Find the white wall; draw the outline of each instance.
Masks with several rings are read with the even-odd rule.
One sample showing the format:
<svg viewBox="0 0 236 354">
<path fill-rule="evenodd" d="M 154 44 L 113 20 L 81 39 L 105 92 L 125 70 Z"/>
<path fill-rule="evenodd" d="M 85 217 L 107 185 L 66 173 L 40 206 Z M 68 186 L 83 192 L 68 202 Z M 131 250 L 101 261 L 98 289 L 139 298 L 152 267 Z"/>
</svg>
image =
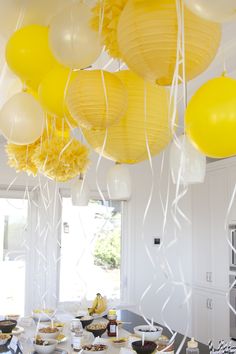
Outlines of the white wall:
<svg viewBox="0 0 236 354">
<path fill-rule="evenodd" d="M 184 280 L 185 284 L 191 284 L 192 271 L 191 262 L 191 225 L 179 217 L 181 224 L 181 229 L 176 232 L 177 242 L 174 242 L 175 238 L 175 224 L 171 215 L 171 204 L 175 197 L 175 188 L 170 181 L 169 205 L 166 226 L 164 235 L 162 231 L 164 216 L 161 206 L 160 191 L 165 202 L 166 198 L 167 188 L 169 173 L 168 158 L 168 154 L 166 153 L 163 172 L 160 176 L 161 166 L 161 156 L 153 158 L 154 174 L 154 192 L 151 204 L 149 209 L 144 227 L 143 226 L 143 218 L 145 209 L 148 201 L 152 180 L 149 162 L 145 162 L 131 167 L 133 184 L 134 188 L 129 207 L 131 211 L 132 219 L 133 246 L 134 262 L 134 272 L 135 280 L 134 297 L 137 311 L 140 304 L 140 299 L 147 287 L 151 285 L 151 288 L 143 300 L 143 310 L 146 316 L 155 320 L 163 323 L 162 314 L 170 327 L 184 333 L 187 324 L 190 320 L 190 316 L 187 314 L 186 307 L 183 303 L 185 296 L 182 284 L 176 284 Z M 191 219 L 191 201 L 190 190 L 180 203 L 181 208 L 185 213 L 187 217 Z M 161 267 L 166 257 L 173 273 L 171 278 L 166 278 Z M 160 246 L 154 245 L 154 237 L 160 237 L 164 252 L 160 252 Z M 147 246 L 156 268 L 154 269 L 145 250 L 145 245 Z M 171 293 L 171 299 L 162 313 L 163 306 Z M 156 294 L 156 290 L 164 283 L 166 283 L 166 287 Z M 180 263 L 184 276 L 182 280 L 179 265 Z M 172 280 L 177 283 L 173 284 Z"/>
</svg>

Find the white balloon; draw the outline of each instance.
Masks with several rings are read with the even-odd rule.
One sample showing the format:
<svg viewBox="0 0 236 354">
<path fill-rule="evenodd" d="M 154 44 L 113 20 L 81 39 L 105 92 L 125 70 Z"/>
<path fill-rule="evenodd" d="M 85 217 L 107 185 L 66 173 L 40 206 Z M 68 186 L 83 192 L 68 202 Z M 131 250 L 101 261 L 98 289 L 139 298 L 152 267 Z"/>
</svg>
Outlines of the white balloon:
<svg viewBox="0 0 236 354">
<path fill-rule="evenodd" d="M 197 151 L 190 141 L 185 135 L 181 135 L 178 139 L 178 141 L 173 141 L 171 145 L 170 152 L 170 166 L 172 177 L 173 183 L 177 185 L 178 179 L 180 184 L 188 184 L 203 183 L 204 181 L 206 170 L 206 156 Z"/>
<path fill-rule="evenodd" d="M 0 110 L 6 102 L 13 96 L 18 93 L 22 92 L 23 86 L 21 80 L 7 69 L 7 67 L 4 67 L 0 81 Z"/>
<path fill-rule="evenodd" d="M 84 179 L 76 179 L 73 184 L 71 190 L 72 205 L 77 206 L 87 206 L 89 202 L 90 195 L 88 186 Z"/>
<path fill-rule="evenodd" d="M 131 179 L 129 170 L 127 166 L 119 164 L 115 164 L 108 172 L 107 179 L 107 187 L 108 191 L 109 199 L 114 200 L 129 200 L 131 197 Z"/>
<path fill-rule="evenodd" d="M 52 20 L 49 30 L 49 44 L 52 51 L 57 60 L 62 64 L 73 69 L 82 69 L 87 67 L 94 63 L 101 53 L 102 48 L 100 42 L 98 33 L 93 30 L 90 26 L 91 10 L 87 5 L 80 3 L 72 5 L 66 8 L 56 16 Z"/>
<path fill-rule="evenodd" d="M 27 25 L 36 24 L 45 26 L 49 25 L 53 17 L 60 11 L 71 3 L 71 0 L 6 0 L 0 0 L 0 34 L 7 38 L 12 34 L 15 30 Z"/>
<path fill-rule="evenodd" d="M 0 110 L 3 105 L 6 102 L 14 95 L 22 91 L 23 87 L 21 80 L 9 70 L 5 58 L 5 49 L 7 41 L 4 37 L 0 35 Z"/>
<path fill-rule="evenodd" d="M 208 20 L 215 22 L 219 22 L 221 23 L 236 20 L 236 0 L 183 0 L 185 1 L 185 5 L 193 12 L 197 15 Z"/>
<path fill-rule="evenodd" d="M 44 114 L 43 110 L 40 105 L 32 95 L 22 92 L 18 93 L 9 99 L 3 106 L 0 112 L 0 129 L 3 135 L 12 143 L 20 145 L 25 145 L 30 144 L 34 142 L 42 135 L 44 126 Z"/>
</svg>

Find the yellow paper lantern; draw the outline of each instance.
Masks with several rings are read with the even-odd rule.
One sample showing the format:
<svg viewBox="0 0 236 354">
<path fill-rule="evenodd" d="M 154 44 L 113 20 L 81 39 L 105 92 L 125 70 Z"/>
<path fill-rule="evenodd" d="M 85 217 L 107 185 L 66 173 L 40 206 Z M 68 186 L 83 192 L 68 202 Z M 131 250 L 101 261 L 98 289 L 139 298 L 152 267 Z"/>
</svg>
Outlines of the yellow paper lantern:
<svg viewBox="0 0 236 354">
<path fill-rule="evenodd" d="M 103 0 L 98 2 L 94 8 L 92 9 L 93 13 L 93 18 L 92 16 L 91 24 L 92 28 L 98 32 L 101 31 L 102 37 L 102 42 L 105 46 L 106 49 L 110 56 L 119 59 L 121 58 L 121 54 L 118 47 L 117 38 L 117 28 L 120 15 L 124 8 L 128 0 Z"/>
<path fill-rule="evenodd" d="M 118 45 L 124 61 L 130 69 L 142 77 L 152 82 L 156 82 L 161 85 L 171 85 L 176 62 L 177 34 L 178 28 L 176 6 L 175 0 L 129 0 L 121 14 L 118 26 Z M 220 43 L 221 35 L 221 29 L 220 25 L 200 18 L 185 8 L 184 13 L 185 53 L 186 71 L 186 77 L 189 81 L 201 73 L 207 68 L 214 58 Z"/>
<path fill-rule="evenodd" d="M 40 25 L 29 25 L 13 33 L 8 42 L 6 48 L 6 61 L 12 71 L 16 74 L 29 86 L 35 89 L 37 89 L 40 82 L 46 73 L 57 63 L 49 48 L 48 39 L 48 28 Z"/>
<path fill-rule="evenodd" d="M 51 137 L 47 138 L 42 141 L 42 144 L 36 149 L 32 159 L 35 165 L 38 169 L 42 173 L 46 176 L 56 181 L 61 182 L 65 182 L 77 176 L 81 173 L 85 172 L 88 166 L 89 161 L 88 156 L 89 152 L 87 147 L 75 139 L 71 139 L 70 137 L 65 137 L 55 134 Z"/>
<path fill-rule="evenodd" d="M 236 125 L 236 80 L 226 77 L 221 77 L 219 78 L 215 78 L 205 83 L 194 95 L 191 99 L 187 107 L 185 118 L 186 126 L 186 131 L 193 144 L 204 154 L 213 158 L 224 158 L 236 155 L 236 141 L 235 137 Z"/>
<path fill-rule="evenodd" d="M 38 93 L 39 100 L 43 107 L 49 114 L 54 115 L 58 117 L 64 117 L 66 108 L 65 105 L 65 94 L 67 87 L 72 80 L 76 77 L 77 73 L 75 72 L 71 72 L 71 70 L 61 65 L 57 65 L 49 72 L 46 75 L 41 82 L 39 86 Z"/>
<path fill-rule="evenodd" d="M 172 137 L 171 130 L 169 123 L 169 95 L 167 89 L 163 87 L 155 86 L 149 83 L 145 83 L 145 81 L 130 71 L 122 71 L 116 74 L 125 85 L 128 93 L 128 104 L 126 113 L 119 122 L 108 128 L 107 139 L 103 155 L 108 158 L 121 163 L 133 164 L 144 160 L 148 158 L 145 131 L 146 133 L 151 154 L 156 155 L 167 146 Z M 83 132 L 89 144 L 99 153 L 101 154 L 106 131 L 90 131 L 83 128 Z M 146 93 L 146 115 L 145 112 L 145 91 Z"/>
<path fill-rule="evenodd" d="M 80 125 L 88 129 L 103 129 L 112 125 L 124 114 L 127 106 L 127 96 L 124 84 L 121 81 L 115 74 L 100 70 L 94 70 L 90 71 L 80 71 L 77 76 L 70 85 L 66 99 L 66 103 L 69 111 L 72 117 L 77 120 Z"/>
</svg>

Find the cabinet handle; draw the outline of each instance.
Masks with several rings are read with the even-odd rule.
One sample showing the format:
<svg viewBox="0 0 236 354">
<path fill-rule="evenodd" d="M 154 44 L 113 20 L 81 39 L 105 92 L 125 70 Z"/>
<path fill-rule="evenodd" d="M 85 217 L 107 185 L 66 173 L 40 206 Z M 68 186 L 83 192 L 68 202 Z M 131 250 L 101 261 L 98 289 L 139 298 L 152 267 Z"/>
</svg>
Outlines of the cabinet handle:
<svg viewBox="0 0 236 354">
<path fill-rule="evenodd" d="M 212 272 L 209 272 L 209 281 L 212 282 Z"/>
<path fill-rule="evenodd" d="M 206 272 L 206 281 L 208 282 L 212 282 L 212 272 Z"/>
<path fill-rule="evenodd" d="M 213 300 L 211 299 L 209 299 L 209 309 L 212 310 L 213 308 Z"/>
<path fill-rule="evenodd" d="M 207 298 L 206 301 L 206 308 L 209 309 L 209 300 L 211 299 Z"/>
</svg>

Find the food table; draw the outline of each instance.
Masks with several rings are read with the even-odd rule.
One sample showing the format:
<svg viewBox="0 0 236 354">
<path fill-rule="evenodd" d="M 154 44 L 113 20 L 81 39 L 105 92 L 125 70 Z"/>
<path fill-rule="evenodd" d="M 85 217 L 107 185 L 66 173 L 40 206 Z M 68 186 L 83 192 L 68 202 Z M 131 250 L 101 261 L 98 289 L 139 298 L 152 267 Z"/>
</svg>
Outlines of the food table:
<svg viewBox="0 0 236 354">
<path fill-rule="evenodd" d="M 133 332 L 133 328 L 138 325 L 146 324 L 145 320 L 139 315 L 132 312 L 128 310 L 118 310 L 118 319 L 124 323 L 119 330 L 119 337 L 125 337 L 132 336 Z M 36 326 L 24 327 L 25 331 L 19 337 L 24 339 L 24 354 L 28 354 L 33 353 L 32 347 L 28 341 L 26 341 L 26 338 L 31 338 L 35 335 Z M 65 353 L 75 353 L 71 347 L 71 339 L 69 333 L 69 327 L 65 331 L 67 341 L 58 345 L 61 350 L 65 350 Z M 103 338 L 105 342 L 109 343 L 109 347 L 108 354 L 117 354 L 120 352 L 120 348 L 115 348 L 109 339 L 108 340 L 107 334 L 103 334 L 101 339 Z M 182 334 L 177 333 L 175 340 L 175 349 L 176 351 L 184 338 Z M 208 346 L 201 343 L 199 343 L 199 349 L 201 354 L 209 354 Z M 170 338 L 170 334 L 167 328 L 158 324 L 157 322 L 153 324 L 163 327 L 163 334 L 169 336 Z M 14 352 L 6 348 L 5 349 L 0 347 L 0 353 L 5 354 L 9 354 Z M 186 350 L 186 341 L 180 352 L 180 354 L 185 354 Z"/>
</svg>

